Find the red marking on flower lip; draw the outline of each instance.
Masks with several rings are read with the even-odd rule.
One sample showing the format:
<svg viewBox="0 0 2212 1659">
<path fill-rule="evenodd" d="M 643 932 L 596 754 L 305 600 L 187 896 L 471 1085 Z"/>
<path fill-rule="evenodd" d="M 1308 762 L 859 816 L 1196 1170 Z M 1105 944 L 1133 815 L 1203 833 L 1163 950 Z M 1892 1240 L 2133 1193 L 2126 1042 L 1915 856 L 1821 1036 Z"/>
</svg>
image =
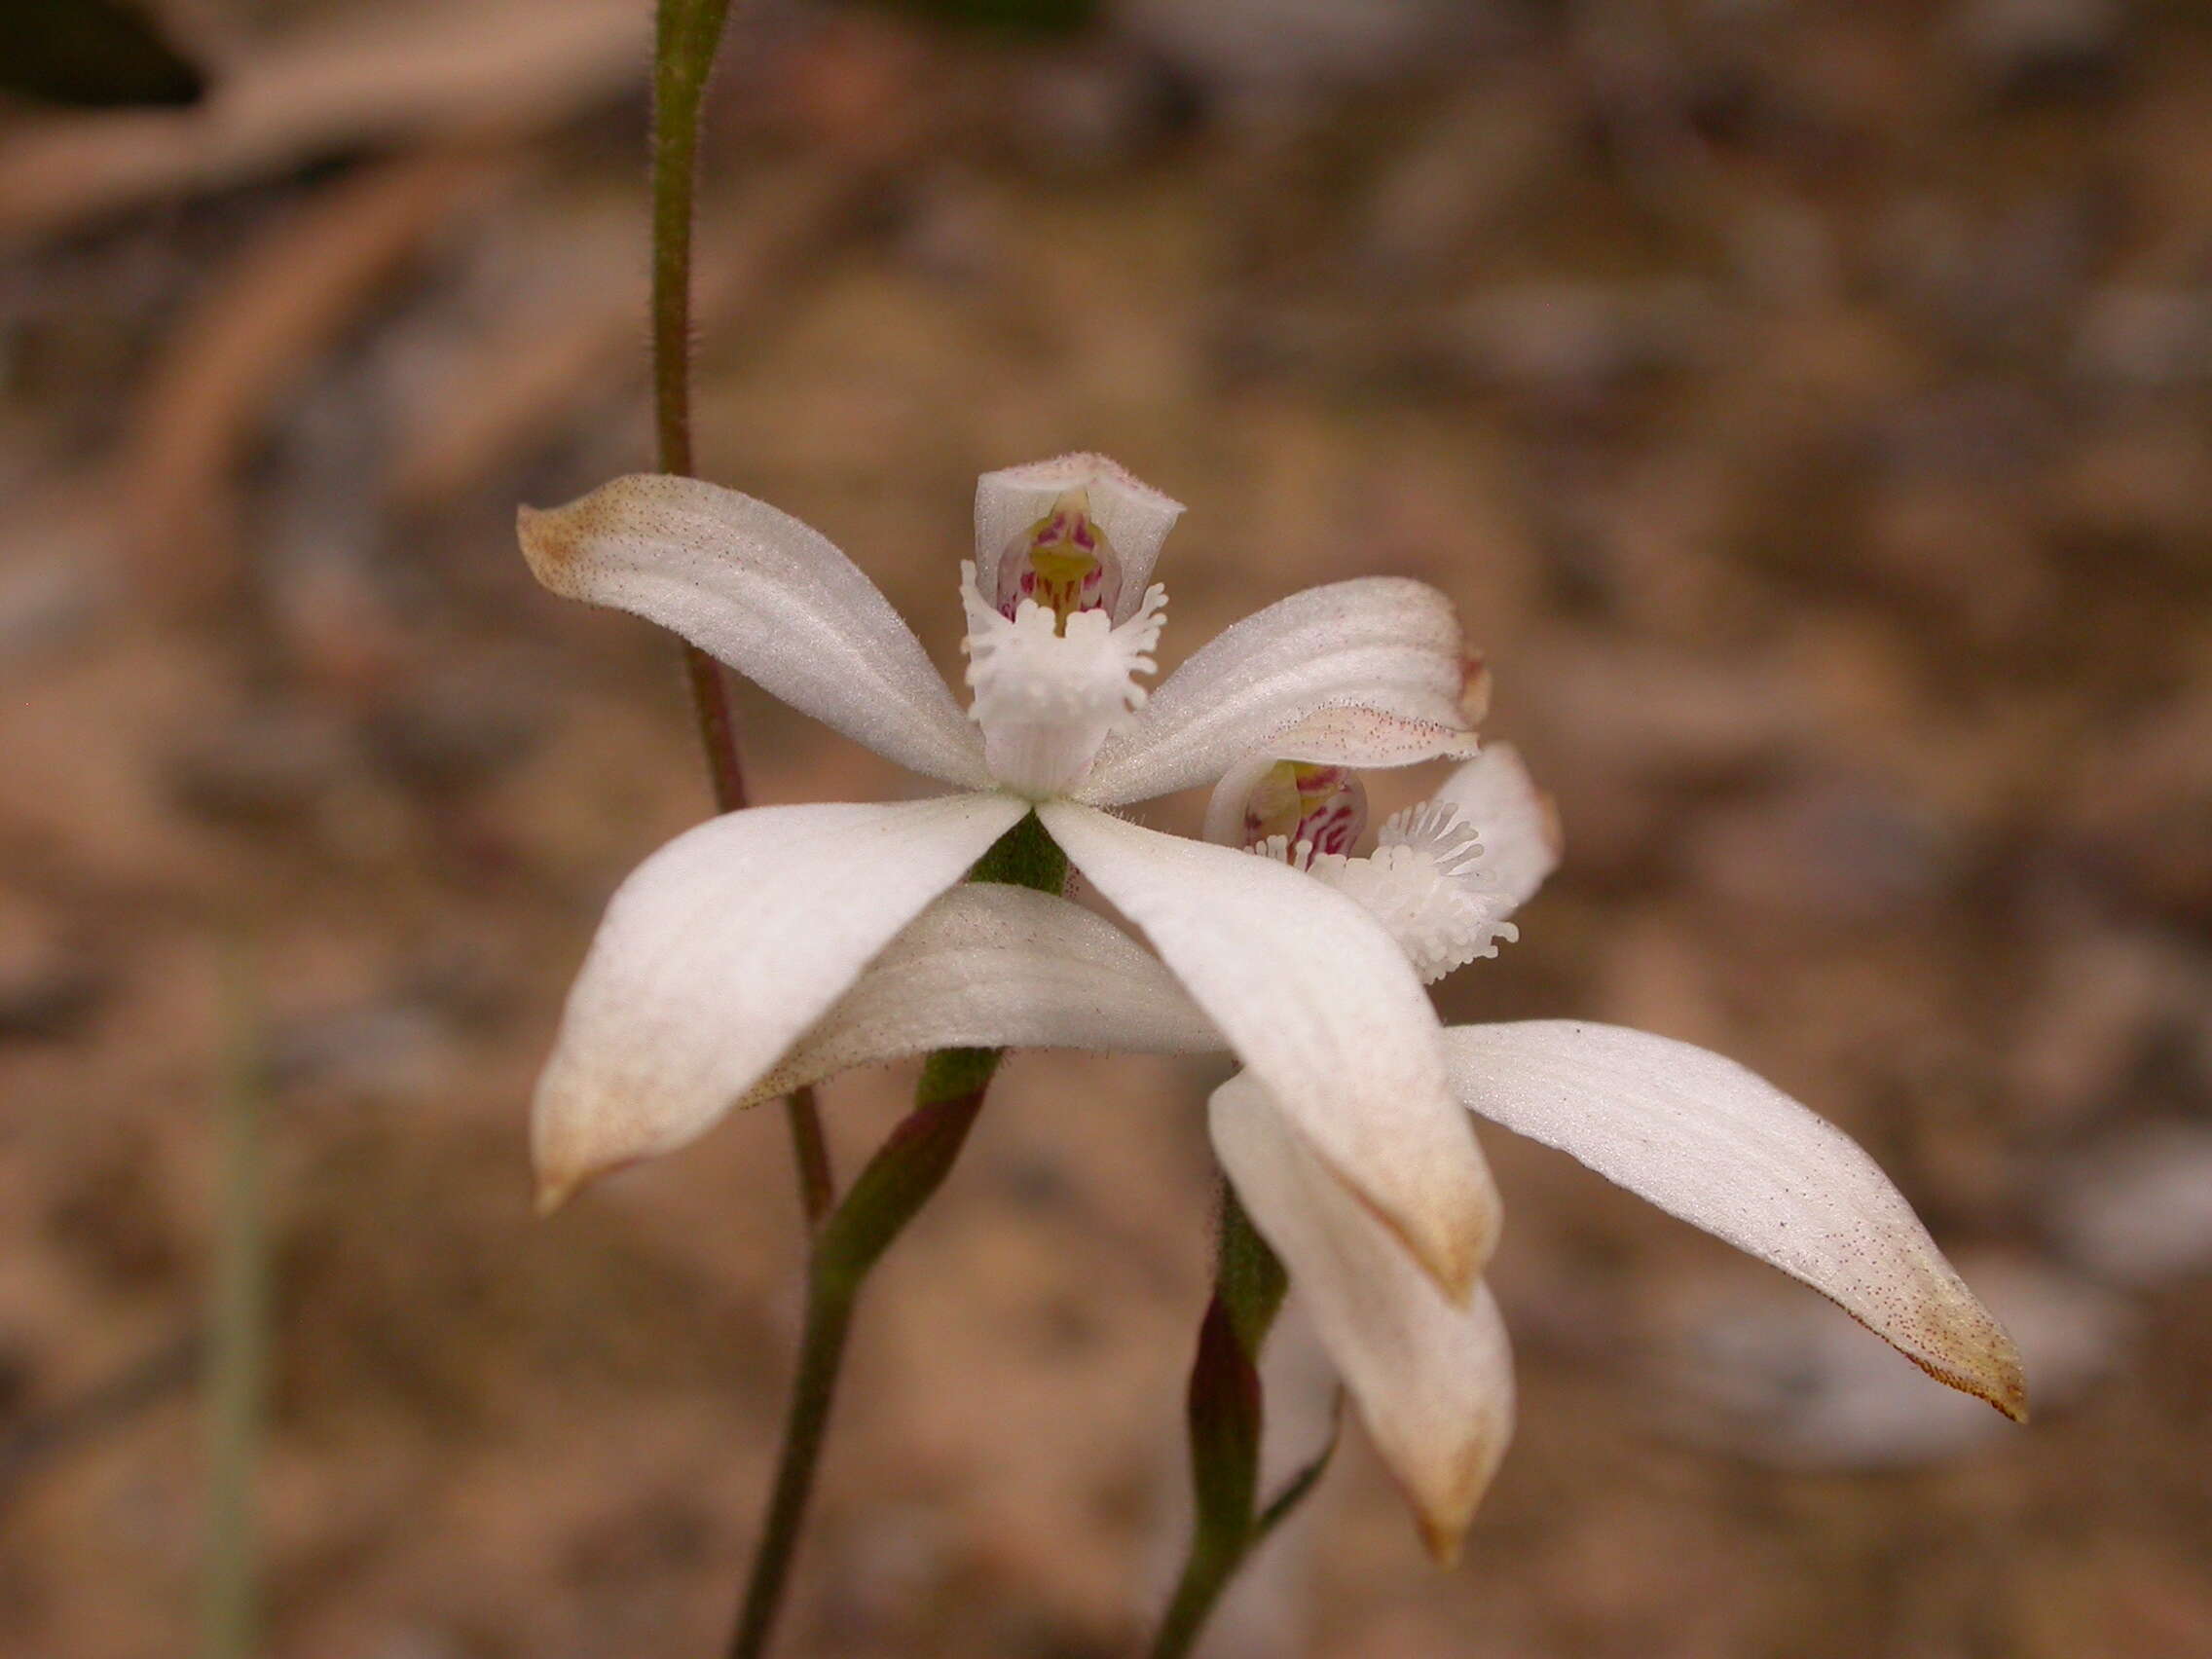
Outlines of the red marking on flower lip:
<svg viewBox="0 0 2212 1659">
<path fill-rule="evenodd" d="M 1316 853 L 1348 855 L 1357 841 L 1364 814 L 1348 799 L 1338 797 L 1302 819 L 1294 833 L 1294 842 L 1309 842 Z"/>
<path fill-rule="evenodd" d="M 1111 610 L 1120 596 L 1120 567 L 1111 541 L 1089 516 L 1087 499 L 1079 490 L 1064 496 L 1042 517 L 1011 540 L 1002 555 L 995 597 L 999 613 L 1014 620 L 1023 600 L 1029 600 L 1053 610 L 1063 631 L 1069 615 L 1095 609 Z"/>
<path fill-rule="evenodd" d="M 1243 821 L 1244 842 L 1248 847 L 1281 834 L 1292 849 L 1307 842 L 1316 854 L 1349 854 L 1366 827 L 1367 794 L 1356 773 L 1346 767 L 1284 761 L 1269 769 L 1254 783 L 1246 802 Z"/>
</svg>

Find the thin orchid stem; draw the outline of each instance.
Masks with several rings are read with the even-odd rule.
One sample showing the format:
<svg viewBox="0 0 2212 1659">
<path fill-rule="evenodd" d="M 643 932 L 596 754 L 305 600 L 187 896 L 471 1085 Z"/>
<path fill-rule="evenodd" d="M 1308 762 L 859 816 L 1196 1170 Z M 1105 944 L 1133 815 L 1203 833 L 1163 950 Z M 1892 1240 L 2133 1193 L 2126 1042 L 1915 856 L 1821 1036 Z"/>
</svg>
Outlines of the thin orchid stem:
<svg viewBox="0 0 2212 1659">
<path fill-rule="evenodd" d="M 651 178 L 651 350 L 656 436 L 662 471 L 688 475 L 694 470 L 690 414 L 691 274 L 702 101 L 727 17 L 728 0 L 661 0 L 656 17 Z M 682 656 L 719 812 L 742 810 L 749 803 L 727 672 L 716 658 L 686 642 Z M 834 1198 L 834 1183 L 829 1148 L 813 1090 L 801 1088 L 785 1099 L 803 1210 L 810 1233 L 820 1228 Z"/>
<path fill-rule="evenodd" d="M 954 1048 L 930 1054 L 917 1087 L 914 1110 L 897 1126 L 819 1231 L 810 1260 L 804 1328 L 776 1474 L 752 1572 L 728 1651 L 729 1659 L 759 1659 L 768 1649 L 810 1500 L 855 1309 L 868 1272 L 949 1174 L 981 1108 L 1002 1051 Z M 972 871 L 970 879 L 1006 882 L 1059 894 L 1066 881 L 1067 862 L 1032 813 L 1000 839 Z"/>
<path fill-rule="evenodd" d="M 832 1210 L 836 1198 L 830 1149 L 813 1088 L 805 1085 L 785 1097 L 784 1106 L 793 1148 L 802 1211 L 810 1235 L 819 1231 Z"/>
<path fill-rule="evenodd" d="M 741 757 L 737 743 L 728 673 L 717 659 L 686 641 L 682 646 L 683 661 L 719 812 L 728 812 L 743 809 L 749 802 Z"/>
<path fill-rule="evenodd" d="M 1216 1294 L 1202 1320 L 1191 1376 L 1188 1412 L 1196 1502 L 1191 1545 L 1173 1596 L 1150 1649 L 1151 1659 L 1179 1659 L 1188 1653 L 1246 1554 L 1256 1500 L 1260 1430 L 1264 1408 L 1262 1386 L 1254 1360 L 1242 1351 L 1223 1300 Z"/>
<path fill-rule="evenodd" d="M 829 1427 L 843 1357 L 860 1291 L 872 1265 L 947 1176 L 983 1103 L 980 1086 L 946 1100 L 917 1106 L 860 1174 L 851 1192 L 821 1229 L 810 1266 L 805 1324 L 777 1472 L 742 1608 L 729 1649 L 732 1659 L 755 1659 L 765 1652 L 784 1596 Z"/>
<path fill-rule="evenodd" d="M 1288 1288 L 1287 1274 L 1224 1184 L 1215 1288 L 1201 1323 L 1190 1379 L 1187 1409 L 1194 1494 L 1193 1536 L 1182 1574 L 1149 1652 L 1149 1659 L 1181 1659 L 1190 1652 L 1235 1575 L 1269 1534 L 1311 1493 L 1333 1451 L 1334 1439 L 1262 1509 L 1257 1502 L 1265 1411 L 1258 1357 Z"/>
<path fill-rule="evenodd" d="M 655 417 L 661 465 L 669 472 L 690 474 L 693 463 L 690 425 L 691 266 L 702 99 L 726 18 L 729 0 L 661 0 L 657 10 L 651 162 L 652 315 L 651 321 Z"/>
</svg>

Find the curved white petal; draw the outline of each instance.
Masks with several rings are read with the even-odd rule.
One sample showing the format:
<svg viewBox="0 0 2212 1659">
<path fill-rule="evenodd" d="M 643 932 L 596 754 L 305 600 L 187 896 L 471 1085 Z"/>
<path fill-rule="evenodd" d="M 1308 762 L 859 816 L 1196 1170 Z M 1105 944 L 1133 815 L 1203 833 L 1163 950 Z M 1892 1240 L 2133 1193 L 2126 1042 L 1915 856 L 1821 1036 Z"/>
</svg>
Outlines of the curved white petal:
<svg viewBox="0 0 2212 1659">
<path fill-rule="evenodd" d="M 997 595 L 1000 559 L 1011 541 L 1049 512 L 1063 494 L 1078 487 L 1088 491 L 1090 516 L 1107 536 L 1120 562 L 1119 596 L 1111 615 L 1116 624 L 1125 620 L 1140 608 L 1164 539 L 1185 509 L 1183 504 L 1145 485 L 1105 456 L 1079 453 L 982 474 L 977 481 L 975 508 L 976 559 L 982 593 Z"/>
<path fill-rule="evenodd" d="M 1360 766 L 1392 766 L 1475 749 L 1473 725 L 1461 701 L 1469 674 L 1461 632 L 1450 600 L 1424 583 L 1397 577 L 1365 577 L 1306 590 L 1247 617 L 1208 642 L 1156 689 L 1130 729 L 1106 745 L 1077 795 L 1099 805 L 1140 800 L 1222 777 L 1232 767 L 1259 756 Z"/>
<path fill-rule="evenodd" d="M 1104 897 L 1142 929 L 1167 964 L 1332 1171 L 1381 1216 L 1447 1291 L 1464 1296 L 1493 1246 L 1499 1217 L 1495 1191 L 1472 1133 L 1446 1088 L 1433 1012 L 1399 949 L 1354 903 L 1280 864 L 1200 842 L 1164 835 L 1064 800 L 1038 807 L 1045 828 Z"/>
<path fill-rule="evenodd" d="M 840 1072 L 948 1047 L 1060 1048 L 1157 1053 L 1219 1051 L 1228 1045 L 1160 960 L 1112 924 L 1065 899 L 1009 885 L 977 882 L 950 889 L 893 940 L 845 995 L 741 1102 L 754 1105 Z"/>
<path fill-rule="evenodd" d="M 1549 797 L 1537 788 L 1516 749 L 1502 742 L 1491 742 L 1475 757 L 1455 770 L 1430 799 L 1455 808 L 1478 836 L 1482 848 L 1475 868 L 1498 903 L 1497 920 L 1502 920 L 1530 899 L 1561 861 L 1562 845 L 1558 817 Z"/>
<path fill-rule="evenodd" d="M 758 808 L 719 817 L 677 837 L 645 862 L 616 892 L 575 982 L 533 1106 L 533 1145 L 543 1205 L 556 1204 L 585 1179 L 617 1165 L 673 1150 L 709 1128 L 852 984 L 866 963 L 1028 810 L 1010 796 L 977 793 L 888 805 L 800 805 Z"/>
<path fill-rule="evenodd" d="M 911 632 L 865 574 L 820 533 L 764 502 L 703 481 L 665 474 L 621 477 L 560 508 L 521 509 L 517 523 L 522 548 L 540 583 L 562 595 L 633 612 L 667 627 L 747 676 L 772 694 L 909 769 L 969 789 L 987 786 L 980 740 Z"/>
<path fill-rule="evenodd" d="M 1734 1062 L 1692 1046 L 1639 1031 L 1571 1020 L 1451 1027 L 1445 1040 L 1454 1086 L 1470 1110 L 1558 1149 L 1655 1204 L 1785 1271 L 1826 1296 L 1938 1380 L 1986 1400 L 2016 1420 L 2026 1417 L 2025 1384 L 2015 1345 L 1948 1264 L 1906 1201 L 1868 1156 L 1842 1131 Z"/>
<path fill-rule="evenodd" d="M 1218 1156 L 1250 1218 L 1288 1269 L 1294 1294 L 1305 1300 L 1318 1336 L 1349 1390 L 1376 1448 L 1411 1500 L 1431 1553 L 1449 1563 L 1506 1449 L 1513 1427 L 1514 1390 L 1510 1351 L 1502 1322 L 1488 1287 L 1478 1283 L 1465 1307 L 1453 1305 L 1416 1267 L 1391 1235 L 1320 1165 L 1249 1074 L 1241 1074 L 1213 1093 L 1208 1124 Z"/>
</svg>

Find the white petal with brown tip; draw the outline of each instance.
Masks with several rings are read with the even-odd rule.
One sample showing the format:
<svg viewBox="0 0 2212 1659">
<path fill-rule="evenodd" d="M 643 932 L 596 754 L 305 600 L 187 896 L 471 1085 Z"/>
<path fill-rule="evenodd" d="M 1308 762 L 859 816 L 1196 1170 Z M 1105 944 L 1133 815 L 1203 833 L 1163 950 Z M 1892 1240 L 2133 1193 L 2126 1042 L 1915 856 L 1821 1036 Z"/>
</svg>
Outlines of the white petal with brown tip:
<svg viewBox="0 0 2212 1659">
<path fill-rule="evenodd" d="M 1418 1270 L 1397 1241 L 1314 1157 L 1254 1079 L 1242 1075 L 1214 1091 L 1209 1108 L 1210 1134 L 1224 1168 L 1254 1224 L 1281 1259 L 1381 1456 L 1407 1493 L 1431 1554 L 1449 1563 L 1509 1443 L 1515 1412 L 1511 1356 L 1502 1322 L 1488 1287 L 1478 1283 L 1465 1305 L 1453 1304 Z"/>
<path fill-rule="evenodd" d="M 904 767 L 963 788 L 987 787 L 981 741 L 909 629 L 866 575 L 827 538 L 795 518 L 750 497 L 694 479 L 665 475 L 622 477 L 561 508 L 520 511 L 518 526 L 523 549 L 539 580 L 555 593 L 632 612 L 669 628 L 793 706 Z"/>
<path fill-rule="evenodd" d="M 542 1206 L 554 1206 L 586 1179 L 618 1165 L 673 1150 L 707 1130 L 846 991 L 872 958 L 1028 810 L 1010 796 L 975 793 L 900 804 L 766 806 L 717 818 L 670 841 L 631 874 L 614 896 L 574 985 L 534 1102 L 532 1134 Z"/>
<path fill-rule="evenodd" d="M 2017 1421 L 2027 1415 L 2025 1382 L 2016 1346 L 1944 1258 L 1904 1198 L 1866 1154 L 1842 1131 L 1733 1061 L 1678 1041 L 1618 1027 L 1567 1020 L 1451 1027 L 1444 1036 L 1453 1084 L 1462 1103 L 1481 1116 L 1561 1150 L 1649 1201 L 1785 1271 L 1824 1294 L 1941 1382 L 1984 1399 Z"/>
</svg>

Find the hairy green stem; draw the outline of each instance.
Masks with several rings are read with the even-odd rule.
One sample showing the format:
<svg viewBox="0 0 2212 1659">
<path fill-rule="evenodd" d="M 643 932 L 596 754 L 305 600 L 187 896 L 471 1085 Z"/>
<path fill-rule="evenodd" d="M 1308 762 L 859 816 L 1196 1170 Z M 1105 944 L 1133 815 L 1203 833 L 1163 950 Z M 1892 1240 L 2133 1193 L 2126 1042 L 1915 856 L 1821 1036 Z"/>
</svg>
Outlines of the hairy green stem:
<svg viewBox="0 0 2212 1659">
<path fill-rule="evenodd" d="M 656 15 L 651 159 L 651 356 L 656 436 L 661 471 L 688 475 L 694 470 L 690 416 L 691 274 L 702 101 L 727 17 L 728 0 L 661 0 Z M 714 656 L 686 642 L 682 647 L 685 671 L 719 812 L 744 809 L 748 799 L 727 672 Z M 803 1210 L 810 1231 L 820 1227 L 834 1198 L 834 1183 L 828 1143 L 812 1088 L 799 1088 L 785 1099 Z"/>
<path fill-rule="evenodd" d="M 1215 1288 L 1201 1323 L 1190 1380 L 1187 1408 L 1194 1497 L 1193 1536 L 1183 1571 L 1150 1650 L 1151 1659 L 1179 1659 L 1189 1653 L 1229 1584 L 1255 1549 L 1312 1491 L 1334 1448 L 1334 1438 L 1262 1511 L 1257 1503 L 1265 1411 L 1258 1358 L 1289 1285 L 1285 1272 L 1225 1183 L 1222 1194 Z"/>
<path fill-rule="evenodd" d="M 805 1085 L 785 1097 L 784 1105 L 787 1123 L 792 1138 L 802 1210 L 810 1234 L 823 1226 L 836 1199 L 830 1149 L 813 1087 Z"/>
<path fill-rule="evenodd" d="M 897 1126 L 819 1230 L 810 1259 L 801 1346 L 776 1471 L 752 1572 L 728 1651 L 731 1659 L 757 1659 L 767 1651 L 809 1503 L 855 1309 L 868 1272 L 947 1177 L 977 1117 L 1002 1053 L 995 1049 L 951 1049 L 930 1054 L 918 1083 L 914 1110 Z M 1067 861 L 1031 813 L 994 844 L 970 873 L 971 880 L 1012 883 L 1057 894 L 1066 884 Z"/>
<path fill-rule="evenodd" d="M 982 1105 L 983 1089 L 977 1087 L 944 1099 L 921 1103 L 897 1128 L 819 1232 L 809 1270 L 805 1323 L 778 1467 L 748 1586 L 729 1650 L 734 1659 L 765 1653 L 796 1548 L 829 1425 L 855 1307 L 868 1271 L 946 1177 Z"/>
<path fill-rule="evenodd" d="M 726 18 L 729 0 L 660 0 L 656 16 L 651 166 L 652 344 L 655 415 L 661 465 L 666 472 L 692 472 L 689 391 L 691 269 L 696 173 L 703 98 Z"/>
<path fill-rule="evenodd" d="M 1192 1540 L 1180 1579 L 1149 1652 L 1157 1659 L 1187 1654 L 1244 1556 L 1256 1503 L 1259 1450 L 1264 1406 L 1258 1371 L 1236 1337 L 1228 1309 L 1217 1295 L 1202 1319 L 1189 1385 L 1188 1416 L 1195 1504 Z"/>
<path fill-rule="evenodd" d="M 694 469 L 690 410 L 692 260 L 698 151 L 702 125 L 702 101 L 726 18 L 728 0 L 660 0 L 656 17 L 651 154 L 651 349 L 655 425 L 660 469 L 688 476 Z M 746 788 L 736 741 L 727 677 L 719 661 L 693 645 L 684 645 L 685 664 L 719 810 L 732 812 L 746 805 Z"/>
</svg>

